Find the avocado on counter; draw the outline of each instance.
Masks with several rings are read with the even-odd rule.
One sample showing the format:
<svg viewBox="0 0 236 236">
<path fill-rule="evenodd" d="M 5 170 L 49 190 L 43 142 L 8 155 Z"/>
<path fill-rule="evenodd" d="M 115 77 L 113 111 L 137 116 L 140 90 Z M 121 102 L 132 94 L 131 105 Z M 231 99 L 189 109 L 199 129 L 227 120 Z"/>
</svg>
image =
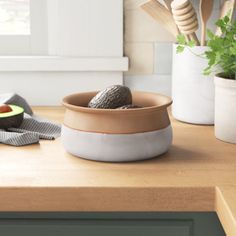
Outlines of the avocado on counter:
<svg viewBox="0 0 236 236">
<path fill-rule="evenodd" d="M 20 107 L 19 106 L 2 104 L 1 106 L 0 104 L 0 129 L 6 129 L 14 127 L 15 128 L 19 127 L 22 124 L 24 116 L 24 109 Z"/>
<path fill-rule="evenodd" d="M 96 96 L 92 98 L 88 105 L 89 108 L 111 109 L 116 109 L 116 108 L 131 104 L 132 104 L 132 95 L 130 90 L 128 87 L 120 85 L 113 85 L 99 92 Z"/>
</svg>

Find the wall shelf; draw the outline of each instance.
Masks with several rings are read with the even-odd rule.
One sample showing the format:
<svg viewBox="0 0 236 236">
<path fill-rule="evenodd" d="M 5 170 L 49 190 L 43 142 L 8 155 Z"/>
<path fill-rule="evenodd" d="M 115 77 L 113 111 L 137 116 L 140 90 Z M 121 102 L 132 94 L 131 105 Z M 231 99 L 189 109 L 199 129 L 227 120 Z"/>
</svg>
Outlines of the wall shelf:
<svg viewBox="0 0 236 236">
<path fill-rule="evenodd" d="M 50 56 L 0 56 L 0 72 L 21 71 L 26 71 L 30 72 L 35 71 L 58 71 L 56 72 L 63 71 L 81 71 L 85 72 L 90 71 L 97 71 L 95 72 L 104 71 L 128 71 L 128 57 L 72 57 Z"/>
</svg>

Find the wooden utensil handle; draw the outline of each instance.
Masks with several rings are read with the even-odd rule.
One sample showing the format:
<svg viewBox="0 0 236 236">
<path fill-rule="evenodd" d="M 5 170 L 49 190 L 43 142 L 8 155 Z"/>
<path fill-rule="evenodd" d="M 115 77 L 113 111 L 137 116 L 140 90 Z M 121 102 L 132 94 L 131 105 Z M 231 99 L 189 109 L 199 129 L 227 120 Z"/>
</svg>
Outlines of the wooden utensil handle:
<svg viewBox="0 0 236 236">
<path fill-rule="evenodd" d="M 205 46 L 206 44 L 206 24 L 202 24 L 201 35 L 201 46 Z"/>
<path fill-rule="evenodd" d="M 191 41 L 190 35 L 185 35 L 186 40 L 187 42 Z"/>
<path fill-rule="evenodd" d="M 164 2 L 169 12 L 172 14 L 171 12 L 172 12 L 171 6 L 171 2 L 174 0 L 164 0 Z M 176 26 L 178 34 L 180 34 L 180 31 L 177 25 Z"/>
<path fill-rule="evenodd" d="M 155 0 L 149 0 L 149 1 L 144 3 L 140 5 L 141 9 L 143 10 L 154 19 L 164 26 L 169 32 L 173 34 L 174 38 L 175 36 L 176 38 L 179 33 L 179 31 L 176 25 L 172 15 L 170 11 L 164 6 L 159 2 Z"/>
<path fill-rule="evenodd" d="M 196 46 L 200 46 L 200 43 L 196 35 L 196 33 L 194 33 L 190 34 L 191 41 L 192 40 L 194 40 L 196 42 Z"/>
</svg>

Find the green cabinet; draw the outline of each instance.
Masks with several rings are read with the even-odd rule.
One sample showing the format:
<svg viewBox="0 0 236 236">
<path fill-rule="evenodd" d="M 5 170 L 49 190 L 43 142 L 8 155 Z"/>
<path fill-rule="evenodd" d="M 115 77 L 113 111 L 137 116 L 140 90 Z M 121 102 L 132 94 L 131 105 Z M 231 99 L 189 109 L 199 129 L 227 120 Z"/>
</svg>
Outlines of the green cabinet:
<svg viewBox="0 0 236 236">
<path fill-rule="evenodd" d="M 128 213 L 122 213 L 0 213 L 0 235 L 3 236 L 72 236 L 152 236 L 224 236 L 225 234 L 219 221 L 215 213 L 210 212 L 198 213 Z"/>
</svg>

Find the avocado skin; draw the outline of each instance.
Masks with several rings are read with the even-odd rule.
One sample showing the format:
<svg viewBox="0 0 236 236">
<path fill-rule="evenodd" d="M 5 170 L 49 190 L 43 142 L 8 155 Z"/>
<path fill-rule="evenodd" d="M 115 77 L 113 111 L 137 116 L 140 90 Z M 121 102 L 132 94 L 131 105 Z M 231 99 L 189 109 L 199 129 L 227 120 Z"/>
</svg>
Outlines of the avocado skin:
<svg viewBox="0 0 236 236">
<path fill-rule="evenodd" d="M 88 105 L 89 108 L 111 109 L 115 109 L 122 106 L 127 105 L 132 103 L 132 95 L 130 90 L 128 87 L 120 85 L 114 85 L 105 89 L 100 92 L 94 97 L 91 100 Z"/>
<path fill-rule="evenodd" d="M 142 108 L 142 107 L 137 105 L 131 104 L 127 105 L 126 105 L 116 108 L 119 109 L 133 109 Z"/>
<path fill-rule="evenodd" d="M 24 116 L 24 113 L 21 113 L 13 116 L 7 117 L 0 117 L 0 129 L 17 128 L 22 124 Z"/>
</svg>

